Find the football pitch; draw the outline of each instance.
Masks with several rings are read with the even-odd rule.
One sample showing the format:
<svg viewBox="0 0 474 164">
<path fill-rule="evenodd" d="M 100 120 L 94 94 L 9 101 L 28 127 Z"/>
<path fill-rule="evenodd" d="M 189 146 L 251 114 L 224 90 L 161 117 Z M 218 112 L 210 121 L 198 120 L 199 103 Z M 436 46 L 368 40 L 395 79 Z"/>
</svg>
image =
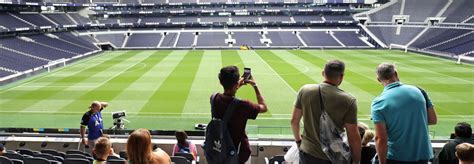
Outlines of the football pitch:
<svg viewBox="0 0 474 164">
<path fill-rule="evenodd" d="M 217 77 L 220 67 L 230 65 L 237 65 L 243 73 L 243 67 L 252 67 L 252 73 L 268 105 L 269 112 L 260 115 L 257 120 L 248 122 L 247 131 L 251 137 L 291 137 L 290 119 L 297 91 L 305 84 L 322 82 L 321 70 L 327 60 L 338 59 L 346 62 L 346 71 L 344 81 L 340 87 L 357 98 L 358 108 L 358 119 L 372 127 L 370 119 L 370 103 L 384 88 L 376 80 L 375 67 L 382 62 L 393 62 L 397 65 L 401 81 L 406 84 L 410 84 L 425 88 L 435 105 L 438 116 L 438 124 L 430 127 L 430 134 L 437 138 L 447 138 L 454 129 L 455 123 L 463 121 L 474 124 L 474 65 L 466 64 L 458 65 L 453 61 L 411 53 L 388 50 L 263 50 L 249 51 L 227 50 L 131 50 L 129 51 L 108 51 L 52 71 L 1 87 L 0 88 L 0 127 L 59 128 L 79 128 L 80 119 L 92 100 L 108 101 L 110 106 L 103 111 L 104 125 L 107 128 L 112 126 L 111 111 L 126 111 L 129 122 L 125 124 L 127 129 L 142 128 L 165 130 L 193 130 L 196 123 L 207 123 L 210 119 L 210 111 L 209 96 L 214 92 L 223 92 Z M 245 86 L 238 91 L 238 98 L 255 101 L 255 95 L 250 86 Z"/>
</svg>

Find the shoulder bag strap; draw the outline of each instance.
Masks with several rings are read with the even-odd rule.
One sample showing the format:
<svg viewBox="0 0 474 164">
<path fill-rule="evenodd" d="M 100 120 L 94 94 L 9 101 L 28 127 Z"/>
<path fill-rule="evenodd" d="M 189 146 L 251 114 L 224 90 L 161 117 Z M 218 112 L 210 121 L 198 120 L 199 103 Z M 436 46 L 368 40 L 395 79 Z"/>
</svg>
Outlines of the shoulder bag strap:
<svg viewBox="0 0 474 164">
<path fill-rule="evenodd" d="M 320 103 L 320 107 L 322 112 L 325 111 L 324 106 L 324 104 L 321 92 L 321 88 L 320 85 L 322 84 L 319 84 L 318 89 L 319 93 L 320 97 L 319 95 Z"/>
</svg>

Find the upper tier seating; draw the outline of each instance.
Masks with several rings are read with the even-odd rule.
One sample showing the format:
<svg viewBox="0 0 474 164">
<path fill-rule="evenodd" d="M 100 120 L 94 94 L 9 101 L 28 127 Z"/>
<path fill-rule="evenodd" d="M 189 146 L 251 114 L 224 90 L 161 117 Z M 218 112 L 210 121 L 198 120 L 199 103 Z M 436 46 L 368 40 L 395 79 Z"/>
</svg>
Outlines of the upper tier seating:
<svg viewBox="0 0 474 164">
<path fill-rule="evenodd" d="M 379 11 L 369 15 L 371 20 L 371 21 L 378 22 L 391 22 L 392 20 L 392 16 L 394 15 L 398 15 L 400 14 L 401 2 L 399 1 Z"/>
<path fill-rule="evenodd" d="M 36 13 L 37 14 L 15 14 L 22 19 L 31 23 L 37 26 L 55 26 L 55 24 L 46 19 L 40 14 Z"/>
<path fill-rule="evenodd" d="M 32 26 L 16 18 L 8 13 L 4 12 L 0 12 L 0 26 L 2 26 L 11 29 L 19 28 L 24 27 L 32 27 Z"/>
</svg>

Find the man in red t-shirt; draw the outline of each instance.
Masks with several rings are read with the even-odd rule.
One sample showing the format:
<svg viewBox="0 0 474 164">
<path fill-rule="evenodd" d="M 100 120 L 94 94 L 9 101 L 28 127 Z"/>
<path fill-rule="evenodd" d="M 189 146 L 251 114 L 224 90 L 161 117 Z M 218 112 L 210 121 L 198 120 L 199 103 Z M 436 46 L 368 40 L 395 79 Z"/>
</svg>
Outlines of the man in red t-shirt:
<svg viewBox="0 0 474 164">
<path fill-rule="evenodd" d="M 251 152 L 249 143 L 248 138 L 245 131 L 246 124 L 248 119 L 255 119 L 259 113 L 263 113 L 267 112 L 267 107 L 261 94 L 253 78 L 249 80 L 244 81 L 240 76 L 238 67 L 234 66 L 228 66 L 221 69 L 219 75 L 219 80 L 224 89 L 224 93 L 218 93 L 214 100 L 215 111 L 218 117 L 223 117 L 229 105 L 235 97 L 236 92 L 240 87 L 244 85 L 249 84 L 253 87 L 257 98 L 257 104 L 251 102 L 247 100 L 243 100 L 236 106 L 233 114 L 229 122 L 228 127 L 231 136 L 234 144 L 237 149 L 240 144 L 239 159 L 239 163 L 245 163 L 249 159 Z"/>
</svg>

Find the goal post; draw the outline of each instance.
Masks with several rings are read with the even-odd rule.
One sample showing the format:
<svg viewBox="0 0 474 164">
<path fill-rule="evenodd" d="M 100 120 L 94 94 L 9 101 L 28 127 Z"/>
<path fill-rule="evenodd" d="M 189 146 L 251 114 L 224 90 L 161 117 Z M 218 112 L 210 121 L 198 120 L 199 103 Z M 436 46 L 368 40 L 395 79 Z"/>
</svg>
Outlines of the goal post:
<svg viewBox="0 0 474 164">
<path fill-rule="evenodd" d="M 409 52 L 408 51 L 408 46 L 396 44 L 390 44 L 389 47 L 389 49 L 399 49 L 404 50 L 405 53 Z"/>
<path fill-rule="evenodd" d="M 65 67 L 66 65 L 66 63 L 68 60 L 64 58 L 59 59 L 54 61 L 47 62 L 49 63 L 44 67 L 47 67 L 47 71 L 50 72 L 52 67 L 54 68 L 61 67 Z"/>
</svg>

